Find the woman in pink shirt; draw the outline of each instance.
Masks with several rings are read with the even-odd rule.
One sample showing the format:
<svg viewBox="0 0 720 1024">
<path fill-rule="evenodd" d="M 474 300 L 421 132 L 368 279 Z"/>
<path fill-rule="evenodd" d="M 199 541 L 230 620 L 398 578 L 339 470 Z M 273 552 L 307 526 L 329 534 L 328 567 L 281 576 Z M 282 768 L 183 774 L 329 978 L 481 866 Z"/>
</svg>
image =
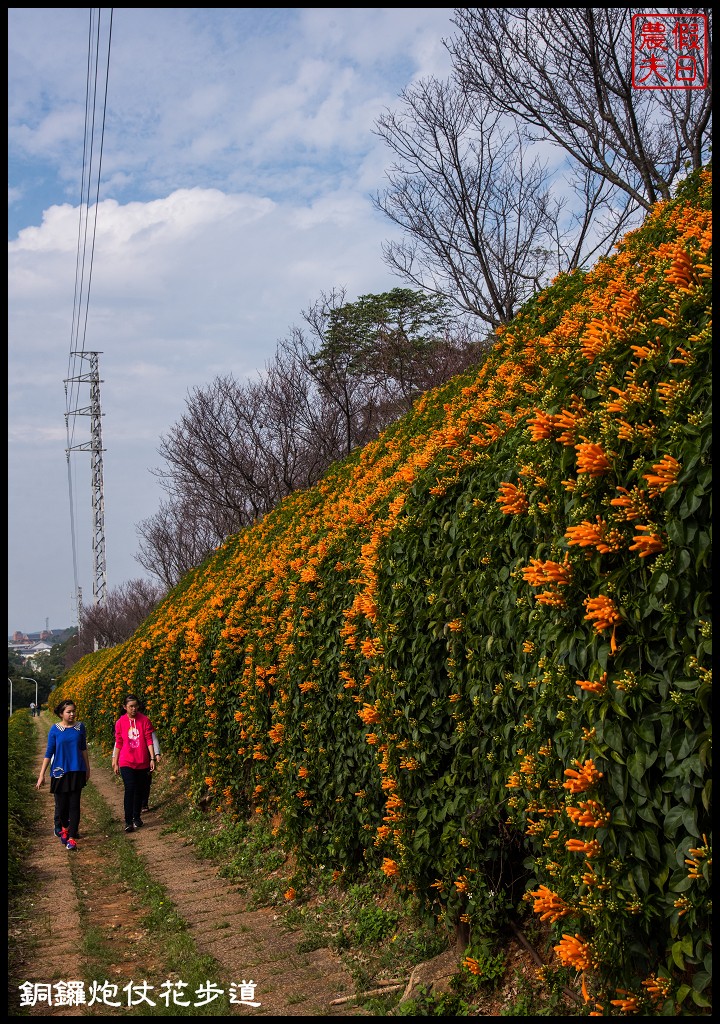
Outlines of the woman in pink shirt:
<svg viewBox="0 0 720 1024">
<path fill-rule="evenodd" d="M 149 719 L 139 711 L 139 699 L 134 695 L 128 694 L 123 703 L 125 713 L 115 722 L 115 744 L 112 760 L 113 771 L 121 776 L 124 784 L 124 802 L 125 832 L 131 832 L 144 825 L 140 815 L 144 796 L 147 788 L 148 776 L 155 768 L 155 757 L 152 739 L 153 727 Z"/>
</svg>

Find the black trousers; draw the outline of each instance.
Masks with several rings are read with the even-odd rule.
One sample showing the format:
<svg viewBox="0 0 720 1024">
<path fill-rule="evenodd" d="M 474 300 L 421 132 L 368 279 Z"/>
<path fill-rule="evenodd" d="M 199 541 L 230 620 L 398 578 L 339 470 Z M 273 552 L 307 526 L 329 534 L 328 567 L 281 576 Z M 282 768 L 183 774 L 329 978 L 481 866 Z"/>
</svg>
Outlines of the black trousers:
<svg viewBox="0 0 720 1024">
<path fill-rule="evenodd" d="M 77 840 L 78 836 L 80 816 L 80 801 L 82 790 L 78 789 L 72 791 L 55 793 L 55 821 L 68 830 L 68 837 Z"/>
<path fill-rule="evenodd" d="M 137 769 L 120 766 L 120 772 L 124 785 L 124 813 L 126 826 L 131 825 L 141 817 L 141 811 L 146 794 L 149 789 L 147 778 L 150 774 L 149 769 Z"/>
</svg>

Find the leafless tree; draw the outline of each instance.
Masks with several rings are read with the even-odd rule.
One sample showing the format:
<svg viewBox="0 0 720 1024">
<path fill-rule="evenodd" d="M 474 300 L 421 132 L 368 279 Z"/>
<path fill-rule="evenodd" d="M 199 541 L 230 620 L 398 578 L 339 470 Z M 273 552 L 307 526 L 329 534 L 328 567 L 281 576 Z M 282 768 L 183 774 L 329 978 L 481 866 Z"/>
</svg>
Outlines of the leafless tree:
<svg viewBox="0 0 720 1024">
<path fill-rule="evenodd" d="M 288 493 L 315 483 L 340 452 L 339 416 L 318 393 L 292 351 L 280 350 L 267 366 L 265 375 L 252 382 L 238 382 L 232 375 L 218 377 L 204 388 L 195 388 L 188 396 L 185 414 L 161 440 L 159 452 L 165 461 L 155 472 L 168 496 L 158 512 L 137 527 L 140 544 L 137 561 L 170 588 L 189 570 L 200 563 L 226 538 L 271 510 Z"/>
<path fill-rule="evenodd" d="M 85 656 L 94 650 L 94 644 L 92 638 L 88 636 L 87 640 L 77 632 L 68 642 L 63 659 L 63 668 L 66 670 L 70 668 Z"/>
<path fill-rule="evenodd" d="M 217 377 L 207 387 L 194 389 L 188 397 L 186 410 L 178 423 L 162 438 L 159 452 L 165 463 L 155 472 L 173 502 L 194 510 L 194 515 L 213 525 L 214 537 L 225 537 L 270 511 L 288 493 L 314 483 L 338 453 L 336 416 L 328 415 L 325 399 L 318 394 L 296 353 L 286 346 L 267 365 L 265 374 L 254 381 L 240 382 L 230 375 Z"/>
<path fill-rule="evenodd" d="M 258 409 L 261 386 L 258 382 L 238 382 L 231 376 L 217 377 L 208 387 L 195 387 L 188 396 L 185 414 L 161 440 L 159 452 L 164 461 L 163 466 L 154 471 L 171 497 L 181 498 L 182 504 L 192 508 L 221 535 L 237 530 L 273 507 L 273 496 L 269 494 L 263 475 L 264 469 L 262 455 L 256 443 L 262 424 Z"/>
<path fill-rule="evenodd" d="M 81 653 L 87 653 L 97 646 L 102 648 L 114 646 L 127 640 L 158 605 L 166 591 L 157 584 L 147 580 L 138 578 L 130 580 L 109 591 L 103 606 L 87 606 L 83 608 L 79 627 Z"/>
<path fill-rule="evenodd" d="M 486 100 L 472 100 L 451 82 L 425 79 L 402 92 L 400 110 L 383 114 L 376 123 L 376 133 L 388 144 L 396 159 L 387 173 L 389 187 L 375 197 L 375 205 L 406 232 L 403 241 L 386 243 L 385 256 L 389 265 L 424 290 L 450 297 L 462 308 L 492 327 L 509 320 L 548 275 L 557 271 L 558 260 L 553 232 L 559 218 L 561 204 L 550 195 L 549 176 L 538 157 L 530 157 L 517 126 Z"/>
<path fill-rule="evenodd" d="M 315 381 L 307 372 L 301 353 L 302 348 L 286 342 L 280 345 L 274 357 L 266 366 L 259 398 L 263 429 L 256 442 L 262 452 L 273 505 L 295 490 L 313 485 L 339 455 L 341 448 L 340 418 L 338 412 L 317 387 Z"/>
<path fill-rule="evenodd" d="M 220 544 L 227 534 L 219 534 L 213 525 L 190 503 L 184 503 L 179 497 L 173 500 L 163 501 L 157 513 L 138 524 L 136 530 L 140 543 L 139 550 L 135 557 L 139 564 L 159 580 L 164 588 L 170 590 L 193 568 L 202 563 L 215 548 Z"/>
<path fill-rule="evenodd" d="M 707 158 L 712 105 L 711 81 L 706 89 L 637 89 L 632 83 L 632 15 L 654 12 L 647 8 L 492 8 L 454 8 L 454 22 L 460 34 L 448 44 L 463 93 L 528 126 L 534 138 L 551 142 L 565 152 L 579 169 L 611 185 L 636 207 L 647 209 L 659 199 L 669 199 L 673 183 L 689 169 L 698 169 Z M 711 29 L 711 8 L 658 9 L 680 15 L 704 13 Z M 702 63 L 702 51 L 692 51 Z"/>
</svg>

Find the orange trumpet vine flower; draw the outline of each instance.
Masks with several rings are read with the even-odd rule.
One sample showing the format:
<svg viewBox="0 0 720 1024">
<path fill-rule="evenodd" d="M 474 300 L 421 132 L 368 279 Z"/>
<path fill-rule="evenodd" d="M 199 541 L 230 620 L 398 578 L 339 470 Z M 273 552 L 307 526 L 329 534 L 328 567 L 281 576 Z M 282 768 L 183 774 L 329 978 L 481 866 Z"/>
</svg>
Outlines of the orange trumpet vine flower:
<svg viewBox="0 0 720 1024">
<path fill-rule="evenodd" d="M 596 840 L 587 841 L 572 839 L 566 842 L 565 846 L 568 851 L 581 853 L 588 858 L 596 857 L 601 851 L 601 844 Z"/>
<path fill-rule="evenodd" d="M 693 276 L 693 265 L 687 253 L 683 250 L 679 250 L 673 259 L 670 267 L 666 273 L 666 278 L 668 282 L 685 291 Z"/>
<path fill-rule="evenodd" d="M 634 995 L 622 989 L 617 989 L 618 998 L 610 1001 L 611 1005 L 617 1006 L 624 1014 L 637 1013 L 640 1008 L 638 998 Z"/>
<path fill-rule="evenodd" d="M 660 978 L 654 975 L 652 975 L 641 983 L 646 990 L 650 998 L 657 1002 L 663 1002 L 668 996 L 671 990 L 672 984 L 670 977 Z"/>
<path fill-rule="evenodd" d="M 578 759 L 575 763 L 580 771 L 573 769 L 567 769 L 563 772 L 569 780 L 563 784 L 563 788 L 567 789 L 573 793 L 578 793 L 583 792 L 595 785 L 603 776 L 603 773 L 596 768 L 592 759 L 588 759 L 582 764 Z"/>
<path fill-rule="evenodd" d="M 544 439 L 548 439 L 552 438 L 555 419 L 553 415 L 540 411 L 536 411 L 534 416 L 528 422 L 531 439 L 536 442 Z"/>
<path fill-rule="evenodd" d="M 664 550 L 665 546 L 659 536 L 655 534 L 638 533 L 633 538 L 634 543 L 629 548 L 630 551 L 637 551 L 640 558 L 644 558 Z M 639 525 L 634 528 L 638 531 L 649 531 L 653 527 Z"/>
<path fill-rule="evenodd" d="M 400 871 L 398 864 L 395 860 L 388 858 L 384 858 L 381 868 L 382 872 L 388 877 L 391 877 L 399 875 Z"/>
<path fill-rule="evenodd" d="M 600 694 L 605 693 L 607 689 L 607 672 L 605 672 L 598 681 L 576 680 L 575 684 L 585 691 Z"/>
<path fill-rule="evenodd" d="M 594 959 L 591 946 L 584 940 L 582 936 L 576 933 L 576 935 L 564 934 L 561 941 L 554 949 L 564 966 L 571 966 L 579 972 L 591 969 L 594 965 Z"/>
<path fill-rule="evenodd" d="M 529 893 L 534 901 L 534 905 L 533 909 L 534 913 L 540 914 L 540 920 L 547 920 L 553 923 L 559 920 L 563 917 L 573 912 L 573 908 L 568 905 L 563 899 L 542 884 L 536 891 Z"/>
<path fill-rule="evenodd" d="M 610 460 L 600 445 L 586 441 L 576 445 L 575 446 L 578 456 L 577 462 L 578 468 L 578 472 L 593 477 L 597 477 L 606 473 L 612 468 Z"/>
<path fill-rule="evenodd" d="M 607 524 L 598 515 L 594 524 L 587 520 L 575 526 L 568 527 L 565 534 L 565 538 L 570 546 L 588 547 L 592 546 L 602 553 L 608 553 L 618 548 L 620 538 L 616 531 L 608 530 Z"/>
<path fill-rule="evenodd" d="M 517 486 L 507 482 L 501 484 L 499 489 L 500 495 L 496 500 L 504 514 L 518 515 L 524 513 L 529 508 L 529 503 L 522 486 Z"/>
<path fill-rule="evenodd" d="M 583 619 L 593 622 L 596 632 L 600 633 L 609 628 L 613 628 L 613 637 L 611 643 L 611 649 L 614 653 L 616 646 L 614 640 L 615 627 L 622 621 L 622 617 L 612 600 L 604 595 L 593 598 L 588 597 L 584 602 L 587 612 Z"/>
<path fill-rule="evenodd" d="M 639 518 L 644 515 L 649 515 L 650 511 L 650 507 L 647 502 L 647 495 L 644 489 L 634 488 L 630 491 L 622 487 L 618 487 L 615 489 L 621 493 L 621 497 L 615 498 L 610 500 L 610 505 L 623 509 L 624 518 L 629 521 Z"/>
<path fill-rule="evenodd" d="M 582 827 L 597 828 L 607 825 L 610 819 L 610 813 L 603 808 L 597 801 L 591 799 L 580 803 L 578 808 L 570 806 L 566 807 L 566 813 L 574 823 Z"/>
<path fill-rule="evenodd" d="M 539 559 L 531 558 L 529 566 L 525 567 L 522 572 L 524 580 L 533 586 L 544 586 L 548 585 L 563 586 L 568 585 L 572 578 L 572 566 L 567 559 L 562 563 L 550 560 L 544 561 Z"/>
<path fill-rule="evenodd" d="M 358 715 L 363 721 L 367 725 L 377 724 L 381 721 L 381 717 L 375 707 L 369 704 L 364 704 L 362 709 L 358 711 Z"/>
<path fill-rule="evenodd" d="M 676 483 L 677 477 L 682 469 L 682 465 L 670 455 L 665 455 L 657 464 L 652 467 L 652 473 L 642 475 L 655 490 L 651 492 L 651 497 L 663 492 L 669 487 Z"/>
<path fill-rule="evenodd" d="M 582 340 L 581 350 L 583 355 L 591 362 L 601 353 L 608 343 L 608 338 L 606 326 L 602 321 L 593 321 L 590 325 Z"/>
<path fill-rule="evenodd" d="M 563 431 L 558 436 L 557 441 L 566 446 L 574 446 L 576 442 L 575 434 L 579 421 L 581 417 L 577 414 L 563 408 L 561 413 L 555 416 L 555 428 L 559 428 Z"/>
</svg>

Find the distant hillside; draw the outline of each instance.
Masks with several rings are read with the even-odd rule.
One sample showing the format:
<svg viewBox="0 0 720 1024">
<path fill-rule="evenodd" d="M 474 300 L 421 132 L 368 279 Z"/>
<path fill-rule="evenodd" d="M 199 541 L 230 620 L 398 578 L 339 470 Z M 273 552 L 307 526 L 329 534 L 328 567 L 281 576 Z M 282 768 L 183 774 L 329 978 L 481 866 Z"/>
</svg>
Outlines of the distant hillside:
<svg viewBox="0 0 720 1024">
<path fill-rule="evenodd" d="M 424 897 L 436 913 L 470 929 L 470 947 L 528 908 L 553 927 L 559 964 L 581 975 L 591 1014 L 703 1015 L 709 1008 L 711 534 L 711 174 L 708 169 L 689 180 L 595 269 L 559 277 L 506 326 L 480 369 L 428 394 L 376 442 L 334 467 L 317 486 L 291 496 L 261 522 L 233 537 L 176 588 L 127 644 L 83 658 L 65 684 L 93 733 L 107 743 L 128 687 L 144 698 L 160 736 L 192 768 L 192 797 L 237 814 L 268 813 L 298 860 L 334 866 L 340 874 L 375 871 Z"/>
</svg>

